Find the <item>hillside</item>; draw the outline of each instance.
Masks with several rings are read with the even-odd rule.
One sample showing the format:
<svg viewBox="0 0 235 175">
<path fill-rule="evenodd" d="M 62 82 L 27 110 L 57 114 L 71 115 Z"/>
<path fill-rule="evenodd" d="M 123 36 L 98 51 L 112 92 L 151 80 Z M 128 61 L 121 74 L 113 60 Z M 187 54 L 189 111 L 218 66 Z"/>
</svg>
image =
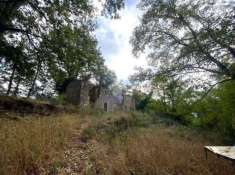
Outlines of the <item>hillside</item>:
<svg viewBox="0 0 235 175">
<path fill-rule="evenodd" d="M 23 116 L 32 115 L 47 116 L 65 111 L 65 108 L 61 106 L 54 105 L 50 103 L 45 101 L 41 101 L 23 98 L 19 98 L 8 96 L 0 96 L 0 116 L 4 117 L 4 115 L 9 115 L 9 117 L 11 116 L 10 113 L 14 114 L 14 116 L 16 115 Z"/>
<path fill-rule="evenodd" d="M 104 113 L 87 109 L 86 112 L 56 114 L 49 117 L 34 117 L 35 114 L 31 114 L 17 120 L 10 120 L 6 118 L 0 119 L 0 174 L 5 175 L 11 174 L 18 175 L 33 175 L 46 174 L 55 175 L 64 174 L 68 175 L 79 174 L 90 175 L 107 174 L 122 175 L 131 174 L 142 175 L 146 174 L 177 175 L 231 175 L 235 173 L 234 168 L 230 161 L 223 160 L 211 155 L 206 159 L 203 149 L 203 145 L 222 144 L 222 139 L 213 133 L 200 131 L 178 124 L 172 123 L 167 120 L 160 119 L 156 116 L 152 117 L 146 114 L 135 112 L 128 113 L 119 111 L 115 113 Z"/>
<path fill-rule="evenodd" d="M 0 175 L 235 175 L 235 4 L 235 0 L 17 0 L 0 0 Z"/>
</svg>

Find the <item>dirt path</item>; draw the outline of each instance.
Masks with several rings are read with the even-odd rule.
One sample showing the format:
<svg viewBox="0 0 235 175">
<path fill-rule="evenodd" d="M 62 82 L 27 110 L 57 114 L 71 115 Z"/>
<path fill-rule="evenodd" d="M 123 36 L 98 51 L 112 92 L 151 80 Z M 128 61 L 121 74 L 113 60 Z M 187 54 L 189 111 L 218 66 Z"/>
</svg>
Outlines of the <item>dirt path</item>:
<svg viewBox="0 0 235 175">
<path fill-rule="evenodd" d="M 90 121 L 86 119 L 85 119 L 81 121 L 81 123 L 80 127 L 76 128 L 75 127 L 74 134 L 72 137 L 68 139 L 68 147 L 66 151 L 64 153 L 64 157 L 65 167 L 61 168 L 58 173 L 58 174 L 63 175 L 83 175 L 88 174 L 87 172 L 90 166 L 89 155 L 93 150 L 93 145 L 92 141 L 86 142 L 85 143 L 82 139 L 82 133 L 85 129 L 89 127 L 90 123 Z"/>
</svg>

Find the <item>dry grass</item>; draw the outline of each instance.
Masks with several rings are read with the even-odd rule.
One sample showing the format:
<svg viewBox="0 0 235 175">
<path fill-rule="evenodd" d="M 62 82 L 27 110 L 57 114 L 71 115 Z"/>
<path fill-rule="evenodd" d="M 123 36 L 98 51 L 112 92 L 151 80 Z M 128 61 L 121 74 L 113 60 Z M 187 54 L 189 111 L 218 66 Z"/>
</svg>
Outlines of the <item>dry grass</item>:
<svg viewBox="0 0 235 175">
<path fill-rule="evenodd" d="M 206 160 L 203 148 L 203 146 L 209 144 L 209 143 L 203 136 L 191 135 L 192 137 L 177 132 L 177 128 L 173 127 L 172 128 L 160 127 L 152 129 L 146 129 L 125 135 L 115 139 L 111 145 L 107 144 L 102 144 L 98 145 L 91 159 L 94 163 L 94 167 L 93 174 L 132 175 L 235 175 L 235 168 L 231 162 L 220 159 L 212 155 Z"/>
<path fill-rule="evenodd" d="M 71 140 L 77 141 L 78 137 L 78 131 L 82 131 L 80 121 L 86 121 L 89 127 L 83 130 L 82 134 L 86 134 L 88 138 L 86 143 L 87 147 L 92 146 L 86 149 L 93 151 L 86 152 L 89 158 L 84 163 L 87 175 L 97 174 L 104 175 L 196 175 L 235 175 L 235 169 L 229 161 L 222 160 L 210 154 L 208 160 L 205 159 L 203 145 L 220 144 L 210 140 L 199 133 L 190 129 L 177 126 L 167 126 L 159 124 L 154 125 L 147 125 L 146 121 L 142 122 L 137 117 L 128 118 L 128 113 L 117 113 L 115 114 L 107 114 L 97 117 L 85 115 L 82 119 L 75 116 L 48 117 L 40 118 L 34 117 L 21 118 L 15 121 L 4 119 L 0 120 L 0 175 L 31 175 L 48 174 L 53 175 L 58 174 L 56 171 L 57 167 L 61 167 L 66 166 L 63 153 L 67 146 L 71 146 Z M 104 136 L 109 134 L 109 138 Z"/>
<path fill-rule="evenodd" d="M 70 129 L 78 121 L 76 117 L 66 116 L 60 117 L 46 117 L 42 118 L 32 117 L 20 118 L 16 121 L 2 119 L 0 122 L 0 174 L 5 175 L 42 174 L 47 174 L 51 171 L 52 172 L 55 166 L 62 162 L 62 153 L 65 147 L 66 139 L 72 132 Z"/>
</svg>

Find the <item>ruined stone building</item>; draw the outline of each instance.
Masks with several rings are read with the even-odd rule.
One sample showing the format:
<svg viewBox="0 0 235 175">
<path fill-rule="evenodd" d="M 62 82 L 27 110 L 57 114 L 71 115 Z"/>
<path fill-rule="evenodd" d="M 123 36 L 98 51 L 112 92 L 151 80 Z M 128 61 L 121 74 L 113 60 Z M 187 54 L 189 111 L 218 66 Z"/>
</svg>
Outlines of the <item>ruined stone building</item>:
<svg viewBox="0 0 235 175">
<path fill-rule="evenodd" d="M 66 88 L 65 95 L 66 101 L 71 104 L 76 105 L 81 105 L 85 106 L 89 104 L 89 90 L 91 87 L 91 86 L 88 81 L 77 80 L 73 80 L 75 81 L 70 82 Z"/>
<path fill-rule="evenodd" d="M 109 90 L 100 88 L 100 87 L 94 85 L 88 81 L 78 80 L 73 80 L 75 81 L 70 82 L 67 87 L 65 93 L 65 97 L 67 102 L 71 104 L 78 105 L 82 107 L 90 105 L 91 106 L 98 109 L 101 109 L 107 112 L 112 112 L 118 110 L 124 110 L 128 111 L 135 110 L 135 101 L 133 97 L 129 93 L 129 95 L 124 92 L 120 93 L 121 94 L 113 95 Z"/>
</svg>

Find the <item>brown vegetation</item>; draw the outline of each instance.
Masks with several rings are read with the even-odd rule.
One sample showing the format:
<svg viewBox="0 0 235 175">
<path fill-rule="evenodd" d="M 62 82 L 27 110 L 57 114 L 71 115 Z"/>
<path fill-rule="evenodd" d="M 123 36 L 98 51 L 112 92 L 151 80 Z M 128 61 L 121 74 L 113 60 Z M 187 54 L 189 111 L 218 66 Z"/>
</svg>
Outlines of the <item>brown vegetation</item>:
<svg viewBox="0 0 235 175">
<path fill-rule="evenodd" d="M 20 118 L 17 121 L 13 120 L 1 119 L 0 124 L 0 175 L 32 175 L 45 174 L 52 173 L 57 165 L 58 166 L 63 163 L 63 152 L 65 148 L 66 144 L 66 139 L 74 132 L 70 129 L 78 122 L 77 118 L 72 116 L 51 117 L 41 118 L 28 116 L 30 117 Z"/>
<path fill-rule="evenodd" d="M 29 99 L 12 97 L 8 96 L 0 96 L 0 111 L 1 117 L 4 117 L 4 115 L 8 115 L 10 113 L 16 113 L 21 116 L 29 115 L 31 114 L 45 116 L 57 114 L 64 111 L 64 109 L 65 108 L 54 105 L 53 105 L 47 102 L 42 101 L 38 101 Z"/>
<path fill-rule="evenodd" d="M 203 149 L 204 145 L 216 144 L 223 144 L 216 136 L 211 133 L 204 133 L 179 125 L 173 125 L 169 126 L 161 122 L 152 123 L 150 118 L 146 115 L 138 113 L 126 114 L 128 113 L 119 112 L 114 114 L 93 115 L 89 114 L 82 118 L 77 116 L 65 115 L 58 117 L 48 117 L 44 118 L 32 117 L 19 118 L 17 121 L 13 120 L 1 119 L 0 124 L 0 175 L 6 175 L 10 174 L 19 175 L 28 175 L 51 174 L 49 175 L 65 174 L 69 175 L 73 173 L 89 175 L 103 175 L 107 174 L 112 175 L 212 175 L 231 175 L 235 174 L 235 169 L 229 161 L 218 158 L 210 154 L 207 161 Z"/>
<path fill-rule="evenodd" d="M 208 136 L 205 136 L 196 131 L 194 131 L 182 126 L 171 126 L 157 125 L 150 128 L 134 129 L 133 131 L 130 127 L 128 133 L 121 133 L 110 141 L 104 140 L 98 136 L 98 140 L 103 140 L 103 142 L 99 142 L 96 146 L 94 151 L 90 158 L 93 163 L 93 167 L 91 169 L 92 174 L 101 174 L 124 175 L 130 174 L 131 175 L 231 175 L 235 174 L 235 169 L 231 161 L 224 160 L 211 155 L 206 159 L 203 148 L 205 145 L 216 144 L 223 144 L 213 136 L 215 140 L 208 140 Z"/>
</svg>

